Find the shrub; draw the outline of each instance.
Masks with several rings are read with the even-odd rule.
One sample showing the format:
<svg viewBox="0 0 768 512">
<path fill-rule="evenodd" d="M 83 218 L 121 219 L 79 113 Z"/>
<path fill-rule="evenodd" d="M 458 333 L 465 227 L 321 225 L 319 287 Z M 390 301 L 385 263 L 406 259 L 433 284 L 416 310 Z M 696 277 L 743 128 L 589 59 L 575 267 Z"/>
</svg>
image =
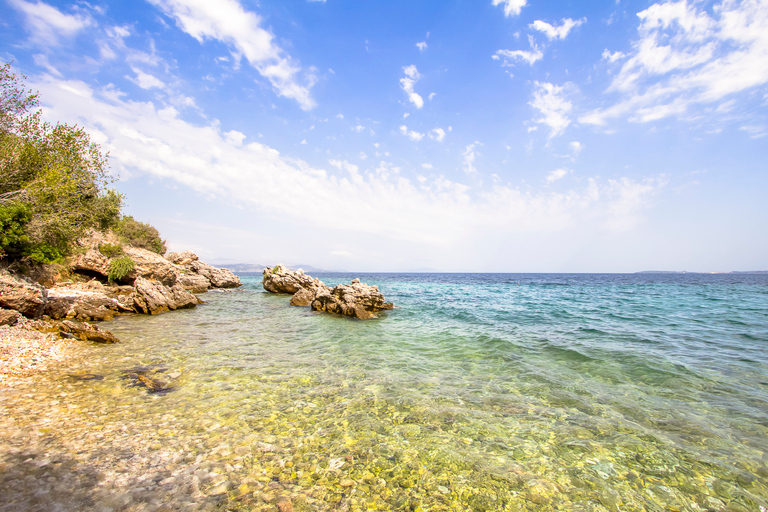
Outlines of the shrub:
<svg viewBox="0 0 768 512">
<path fill-rule="evenodd" d="M 135 265 L 132 259 L 128 255 L 111 260 L 108 267 L 108 274 L 107 276 L 110 282 L 114 282 L 122 280 L 126 276 L 134 269 Z"/>
<path fill-rule="evenodd" d="M 118 244 L 99 244 L 99 252 L 105 256 L 109 258 L 113 258 L 117 256 L 122 255 L 124 252 L 122 245 Z"/>
<path fill-rule="evenodd" d="M 31 219 L 31 214 L 30 210 L 26 205 L 20 204 L 12 204 L 4 205 L 0 204 L 0 257 L 7 253 L 18 253 L 24 250 L 25 246 L 30 240 L 26 232 L 26 227 Z"/>
<path fill-rule="evenodd" d="M 143 248 L 162 255 L 167 251 L 166 243 L 161 239 L 158 230 L 151 225 L 138 221 L 134 220 L 132 216 L 124 216 L 118 223 L 115 230 L 123 242 L 130 245 Z"/>
</svg>

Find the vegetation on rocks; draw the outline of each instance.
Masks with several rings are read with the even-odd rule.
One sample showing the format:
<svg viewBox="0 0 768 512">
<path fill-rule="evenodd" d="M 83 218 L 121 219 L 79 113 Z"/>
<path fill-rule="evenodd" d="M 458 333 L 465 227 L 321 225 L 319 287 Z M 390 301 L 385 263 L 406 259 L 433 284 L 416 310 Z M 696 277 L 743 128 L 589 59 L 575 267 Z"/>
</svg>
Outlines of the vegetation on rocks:
<svg viewBox="0 0 768 512">
<path fill-rule="evenodd" d="M 107 277 L 108 277 L 109 282 L 118 282 L 128 275 L 135 267 L 134 261 L 129 256 L 125 255 L 111 260 L 109 264 Z"/>
<path fill-rule="evenodd" d="M 0 261 L 23 268 L 40 264 L 59 263 L 76 250 L 76 241 L 92 230 L 102 231 L 115 230 L 122 240 L 161 253 L 165 253 L 165 246 L 155 228 L 128 217 L 121 217 L 122 195 L 108 187 L 113 181 L 108 172 L 108 158 L 82 128 L 64 123 L 51 124 L 42 119 L 37 95 L 25 88 L 21 77 L 15 74 L 8 63 L 0 68 Z"/>
</svg>

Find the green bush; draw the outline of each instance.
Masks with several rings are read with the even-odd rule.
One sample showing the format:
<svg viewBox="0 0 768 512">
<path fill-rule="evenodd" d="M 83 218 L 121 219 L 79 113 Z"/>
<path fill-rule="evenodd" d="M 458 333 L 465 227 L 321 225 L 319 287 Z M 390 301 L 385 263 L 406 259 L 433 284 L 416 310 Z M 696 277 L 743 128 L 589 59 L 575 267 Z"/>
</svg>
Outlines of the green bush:
<svg viewBox="0 0 768 512">
<path fill-rule="evenodd" d="M 118 223 L 115 230 L 123 243 L 137 247 L 140 247 L 162 255 L 167 251 L 166 243 L 161 239 L 158 230 L 151 225 L 138 221 L 134 220 L 132 216 L 124 216 Z"/>
<path fill-rule="evenodd" d="M 124 252 L 122 245 L 118 244 L 99 244 L 99 252 L 105 256 L 109 258 L 113 258 L 117 256 L 122 255 Z"/>
<path fill-rule="evenodd" d="M 114 282 L 119 281 L 129 274 L 135 267 L 133 260 L 128 255 L 111 260 L 108 267 L 108 274 L 107 276 L 110 282 Z"/>
<path fill-rule="evenodd" d="M 31 211 L 26 205 L 20 204 L 10 204 L 4 205 L 0 204 L 0 257 L 7 253 L 11 254 L 23 252 L 24 248 L 30 241 L 26 231 L 27 225 L 31 219 Z"/>
<path fill-rule="evenodd" d="M 25 254 L 37 263 L 44 264 L 59 263 L 63 261 L 64 256 L 60 250 L 46 243 L 40 243 L 30 248 Z"/>
</svg>

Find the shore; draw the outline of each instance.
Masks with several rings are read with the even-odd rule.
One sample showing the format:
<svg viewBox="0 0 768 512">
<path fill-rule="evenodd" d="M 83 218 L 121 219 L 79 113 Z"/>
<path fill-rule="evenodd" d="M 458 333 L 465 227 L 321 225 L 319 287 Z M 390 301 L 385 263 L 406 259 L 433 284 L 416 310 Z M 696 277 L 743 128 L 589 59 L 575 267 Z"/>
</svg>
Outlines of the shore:
<svg viewBox="0 0 768 512">
<path fill-rule="evenodd" d="M 12 386 L 17 379 L 28 377 L 57 365 L 68 358 L 67 349 L 73 341 L 60 338 L 57 334 L 41 332 L 35 329 L 35 322 L 25 318 L 20 318 L 14 326 L 0 326 L 0 385 L 7 386 Z"/>
</svg>

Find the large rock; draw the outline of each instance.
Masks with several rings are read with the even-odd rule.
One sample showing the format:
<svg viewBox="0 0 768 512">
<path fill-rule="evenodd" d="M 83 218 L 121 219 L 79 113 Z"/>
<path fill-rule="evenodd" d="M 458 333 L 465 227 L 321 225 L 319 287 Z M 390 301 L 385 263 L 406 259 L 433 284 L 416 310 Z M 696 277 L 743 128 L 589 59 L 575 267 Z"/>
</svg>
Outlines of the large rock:
<svg viewBox="0 0 768 512">
<path fill-rule="evenodd" d="M 120 341 L 110 332 L 88 323 L 84 322 L 77 322 L 70 320 L 65 320 L 55 324 L 61 332 L 70 334 L 79 339 L 85 341 L 91 341 L 99 343 L 116 343 Z"/>
<path fill-rule="evenodd" d="M 131 278 L 141 277 L 147 279 L 158 281 L 165 285 L 170 287 L 176 284 L 180 269 L 161 255 L 145 249 L 131 246 L 125 246 L 124 251 L 133 261 L 135 266 L 133 271 L 127 275 Z"/>
<path fill-rule="evenodd" d="M 70 265 L 75 270 L 84 271 L 88 274 L 106 277 L 108 273 L 109 263 L 109 258 L 101 253 L 97 247 L 89 247 L 85 253 L 74 256 Z"/>
<path fill-rule="evenodd" d="M 46 300 L 45 290 L 41 287 L 27 283 L 2 271 L 0 274 L 0 307 L 17 311 L 23 315 L 30 318 L 39 318 L 44 312 Z"/>
<path fill-rule="evenodd" d="M 291 297 L 290 304 L 294 306 L 309 306 L 314 299 L 317 293 L 306 289 L 305 288 L 301 288 Z"/>
<path fill-rule="evenodd" d="M 227 269 L 219 268 L 214 267 L 198 260 L 197 260 L 184 267 L 192 270 L 197 274 L 206 278 L 210 281 L 212 287 L 217 288 L 235 288 L 241 286 L 241 282 L 237 276 Z"/>
<path fill-rule="evenodd" d="M 0 308 L 0 326 L 7 325 L 11 326 L 16 324 L 21 317 L 21 316 L 17 311 L 13 310 L 4 309 Z"/>
<path fill-rule="evenodd" d="M 134 291 L 131 287 L 104 286 L 95 280 L 88 283 L 55 287 L 48 290 L 48 300 L 45 307 L 45 314 L 54 320 L 66 319 L 72 319 L 84 321 L 101 321 L 113 319 L 116 314 L 134 311 L 132 303 L 126 304 L 125 300 L 118 300 L 118 295 L 125 294 L 127 289 Z"/>
<path fill-rule="evenodd" d="M 273 267 L 268 267 L 263 270 L 263 286 L 265 290 L 274 293 L 283 293 L 294 294 L 301 289 L 305 289 L 313 293 L 320 289 L 328 288 L 320 280 L 304 274 L 302 270 L 292 271 L 280 264 Z"/>
<path fill-rule="evenodd" d="M 186 290 L 179 283 L 169 287 L 158 281 L 152 281 L 139 276 L 134 283 L 135 290 L 134 301 L 134 305 L 137 312 L 148 314 L 157 314 L 166 311 L 194 307 L 202 302 L 193 294 Z"/>
<path fill-rule="evenodd" d="M 350 285 L 339 285 L 331 289 L 326 288 L 319 290 L 311 304 L 312 310 L 340 314 L 361 319 L 374 318 L 377 311 L 393 309 L 394 305 L 385 301 L 384 296 L 379 291 L 377 286 L 371 286 L 361 283 L 359 279 L 354 279 Z"/>
<path fill-rule="evenodd" d="M 186 289 L 198 292 L 194 290 L 206 291 L 210 288 L 235 288 L 241 286 L 241 281 L 237 276 L 227 269 L 217 268 L 200 261 L 196 254 L 191 251 L 186 251 L 178 253 L 170 253 L 165 256 L 167 260 L 183 270 L 178 276 L 179 280 Z M 207 280 L 207 287 L 204 285 Z"/>
</svg>

